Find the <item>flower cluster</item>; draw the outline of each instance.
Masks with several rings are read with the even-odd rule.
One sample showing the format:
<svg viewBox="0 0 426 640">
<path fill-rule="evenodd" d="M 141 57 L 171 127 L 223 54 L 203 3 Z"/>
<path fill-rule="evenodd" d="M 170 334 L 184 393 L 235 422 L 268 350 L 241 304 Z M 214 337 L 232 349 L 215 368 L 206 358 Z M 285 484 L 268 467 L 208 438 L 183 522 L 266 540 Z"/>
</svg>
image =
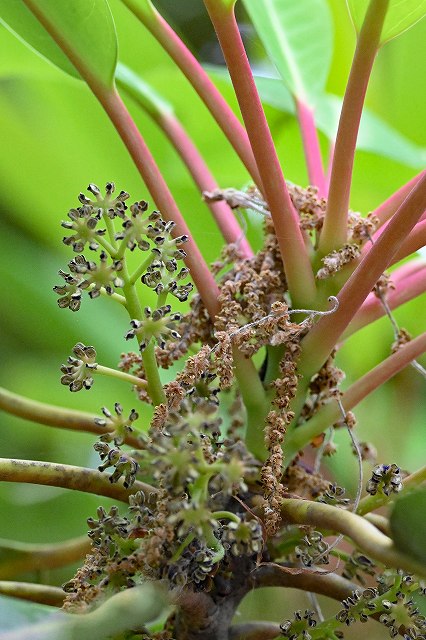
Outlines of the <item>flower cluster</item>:
<svg viewBox="0 0 426 640">
<path fill-rule="evenodd" d="M 399 467 L 395 464 L 388 465 L 382 464 L 380 465 L 376 465 L 373 469 L 371 479 L 367 482 L 366 491 L 371 495 L 376 495 L 376 493 L 381 492 L 388 497 L 392 492 L 397 493 L 401 490 L 403 486 Z"/>
<path fill-rule="evenodd" d="M 77 392 L 84 388 L 88 390 L 92 387 L 94 381 L 92 375 L 98 366 L 95 361 L 96 357 L 96 350 L 91 346 L 86 346 L 79 342 L 73 347 L 73 353 L 75 357 L 69 356 L 66 364 L 61 366 L 61 372 L 64 374 L 61 378 L 61 384 L 69 386 L 71 392 Z"/>
<path fill-rule="evenodd" d="M 312 635 L 308 632 L 318 624 L 317 623 L 314 617 L 314 612 L 306 609 L 304 613 L 299 610 L 294 613 L 293 620 L 285 620 L 280 626 L 282 636 L 288 640 L 311 640 Z"/>
</svg>

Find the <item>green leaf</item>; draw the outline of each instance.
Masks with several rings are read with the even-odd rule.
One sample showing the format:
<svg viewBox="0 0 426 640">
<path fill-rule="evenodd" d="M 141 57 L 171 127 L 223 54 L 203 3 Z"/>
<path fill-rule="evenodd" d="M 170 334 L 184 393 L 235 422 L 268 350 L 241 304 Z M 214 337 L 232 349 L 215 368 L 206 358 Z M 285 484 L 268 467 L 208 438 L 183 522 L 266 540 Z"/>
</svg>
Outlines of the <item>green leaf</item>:
<svg viewBox="0 0 426 640">
<path fill-rule="evenodd" d="M 243 0 L 245 6 L 260 39 L 276 69 L 293 96 L 312 107 L 323 90 L 329 73 L 332 54 L 333 34 L 330 10 L 325 0 Z"/>
<path fill-rule="evenodd" d="M 396 501 L 390 517 L 390 524 L 392 536 L 396 547 L 406 554 L 426 564 L 425 526 L 426 502 L 426 486 L 399 497 Z"/>
<path fill-rule="evenodd" d="M 385 20 L 381 36 L 381 43 L 386 42 L 407 30 L 426 15 L 426 0 L 390 0 L 387 14 Z M 369 0 L 347 0 L 349 12 L 357 33 L 359 33 L 369 4 Z"/>
<path fill-rule="evenodd" d="M 2 0 L 0 14 L 0 21 L 22 41 L 62 70 L 75 77 L 80 77 L 79 72 L 61 49 L 65 48 L 70 57 L 74 61 L 99 82 L 109 87 L 113 85 L 115 69 L 117 61 L 117 41 L 114 23 L 106 0 L 74 0 L 70 2 L 59 2 L 55 0 Z"/>
</svg>

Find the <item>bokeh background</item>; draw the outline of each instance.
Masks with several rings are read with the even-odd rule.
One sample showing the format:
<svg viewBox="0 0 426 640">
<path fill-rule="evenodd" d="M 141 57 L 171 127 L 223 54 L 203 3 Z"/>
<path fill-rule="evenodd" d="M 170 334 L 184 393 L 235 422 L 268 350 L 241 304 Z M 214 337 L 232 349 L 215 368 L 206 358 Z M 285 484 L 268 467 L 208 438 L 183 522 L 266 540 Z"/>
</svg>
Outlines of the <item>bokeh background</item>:
<svg viewBox="0 0 426 640">
<path fill-rule="evenodd" d="M 114 367 L 126 345 L 123 336 L 127 328 L 127 317 L 108 300 L 85 300 L 78 315 L 58 308 L 52 287 L 59 282 L 57 272 L 71 257 L 61 240 L 63 233 L 60 223 L 90 181 L 102 186 L 111 179 L 135 199 L 148 198 L 147 191 L 109 120 L 83 83 L 71 78 L 41 59 L 0 25 L 0 283 L 0 385 L 37 400 L 95 412 L 118 399 L 128 411 L 136 404 L 130 389 L 106 379 L 97 379 L 92 390 L 73 395 L 59 383 L 59 368 L 77 341 L 95 345 L 100 363 Z M 384 155 L 359 151 L 356 158 L 351 203 L 352 209 L 368 213 L 419 171 L 425 152 L 424 106 L 426 91 L 422 76 L 426 21 L 421 22 L 385 47 L 378 56 L 367 97 L 368 108 L 403 135 L 410 161 L 399 162 Z M 118 31 L 120 59 L 136 71 L 175 106 L 176 113 L 203 154 L 221 187 L 245 185 L 249 178 L 231 148 L 185 79 L 172 65 L 164 52 L 118 0 L 109 0 Z M 424 379 L 408 368 L 357 407 L 358 437 L 376 444 L 379 462 L 395 462 L 411 472 L 425 461 L 425 408 Z M 87 529 L 85 521 L 106 500 L 53 488 L 3 483 L 0 487 L 0 537 L 35 542 L 53 542 L 84 534 Z M 147 141 L 207 261 L 214 261 L 221 249 L 221 239 L 186 170 L 168 142 L 136 105 L 128 100 L 129 108 Z M 0 456 L 53 461 L 96 467 L 98 462 L 92 449 L 93 437 L 36 425 L 2 413 L 0 417 Z M 201 0 L 163 0 L 156 3 L 195 52 L 205 62 L 221 64 L 221 56 Z M 393 336 L 390 324 L 384 318 L 348 340 L 339 353 L 339 363 L 347 373 L 346 386 L 388 355 Z M 307 181 L 299 133 L 294 118 L 279 109 L 265 106 L 287 179 L 305 186 Z M 343 0 L 329 0 L 334 22 L 334 52 L 327 90 L 342 97 L 356 40 Z M 253 595 L 242 604 L 240 619 L 262 617 L 282 621 L 296 609 L 310 606 L 290 591 L 267 590 Z M 344 433 L 338 435 L 339 451 L 330 464 L 330 473 L 353 494 L 356 489 L 356 464 Z M 424 296 L 396 311 L 397 321 L 414 335 L 425 329 L 425 300 Z M 243 12 L 239 14 L 247 47 L 254 64 L 263 62 L 263 52 Z M 71 576 L 69 569 L 22 577 L 60 584 Z M 255 247 L 260 242 L 259 222 L 249 221 L 248 234 Z M 368 624 L 369 638 L 385 638 L 385 629 Z M 236 110 L 236 102 L 226 81 L 218 86 Z M 325 157 L 329 146 L 324 136 L 320 136 Z M 328 602 L 324 609 L 334 611 Z"/>
</svg>

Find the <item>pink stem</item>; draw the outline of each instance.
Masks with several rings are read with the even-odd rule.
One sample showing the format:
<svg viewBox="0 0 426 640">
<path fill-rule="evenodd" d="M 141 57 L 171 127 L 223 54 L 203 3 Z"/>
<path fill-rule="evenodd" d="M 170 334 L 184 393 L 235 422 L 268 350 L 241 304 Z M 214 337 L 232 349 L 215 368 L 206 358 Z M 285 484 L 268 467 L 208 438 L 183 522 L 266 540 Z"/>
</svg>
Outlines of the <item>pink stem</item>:
<svg viewBox="0 0 426 640">
<path fill-rule="evenodd" d="M 391 262 L 405 238 L 409 233 L 423 213 L 424 201 L 426 194 L 426 173 L 407 197 L 389 222 L 385 230 L 351 275 L 337 296 L 339 300 L 339 307 L 335 313 L 322 317 L 302 341 L 303 351 L 299 363 L 299 372 L 305 376 L 307 381 L 320 368 L 330 354 L 336 343 L 368 295 L 383 272 Z"/>
<path fill-rule="evenodd" d="M 426 245 L 426 220 L 418 222 L 418 223 L 404 241 L 395 255 L 392 261 L 392 264 L 396 263 L 420 249 Z"/>
<path fill-rule="evenodd" d="M 328 196 L 329 188 L 330 184 L 332 167 L 333 163 L 335 147 L 335 142 L 330 142 L 327 169 L 325 178 L 326 196 L 327 198 Z"/>
<path fill-rule="evenodd" d="M 158 117 L 157 121 L 172 143 L 187 167 L 195 183 L 201 192 L 215 190 L 218 186 L 203 158 L 179 121 L 173 116 L 169 114 L 163 114 Z M 252 257 L 253 253 L 247 240 L 235 217 L 233 210 L 223 201 L 207 203 L 225 240 L 229 243 L 236 243 L 246 259 Z"/>
<path fill-rule="evenodd" d="M 170 26 L 153 6 L 148 16 L 135 0 L 123 0 L 124 3 L 144 25 L 157 40 L 169 55 L 191 84 L 218 124 L 242 161 L 255 183 L 261 188 L 261 180 L 246 131 L 240 122 L 213 83 L 201 65 Z"/>
<path fill-rule="evenodd" d="M 189 269 L 195 284 L 211 316 L 215 316 L 218 310 L 217 298 L 219 293 L 218 288 L 210 271 L 197 245 L 192 238 L 188 227 L 150 151 L 120 97 L 116 91 L 104 92 L 98 95 L 92 87 L 95 93 L 111 120 L 129 152 L 140 174 L 160 211 L 165 220 L 173 220 L 176 224 L 174 235 L 186 235 L 190 238 L 185 246 L 187 254 L 185 262 Z"/>
<path fill-rule="evenodd" d="M 413 260 L 399 268 L 391 274 L 391 279 L 396 288 L 390 290 L 386 298 L 387 304 L 391 310 L 395 309 L 420 295 L 426 291 L 426 265 L 424 261 L 417 261 Z M 370 293 L 363 304 L 355 315 L 342 336 L 342 340 L 344 340 L 357 331 L 385 315 L 385 310 L 380 300 L 374 293 Z"/>
<path fill-rule="evenodd" d="M 296 104 L 297 116 L 301 133 L 310 184 L 316 186 L 320 197 L 325 197 L 327 193 L 327 189 L 322 160 L 321 152 L 313 111 L 303 102 L 296 99 Z"/>
<path fill-rule="evenodd" d="M 234 15 L 233 5 L 226 6 L 215 0 L 204 0 L 207 9 L 217 34 L 228 68 L 263 184 L 263 191 L 271 213 L 284 265 L 293 305 L 307 305 L 315 297 L 316 287 L 313 272 L 299 225 L 299 219 L 291 201 L 269 129 Z"/>
<path fill-rule="evenodd" d="M 422 176 L 424 172 L 421 172 L 404 185 L 373 211 L 373 213 L 379 220 L 379 228 L 392 217 L 404 200 L 405 198 Z"/>
<path fill-rule="evenodd" d="M 349 411 L 376 389 L 408 365 L 426 351 L 426 332 L 406 344 L 354 383 L 343 395 L 342 402 L 345 411 Z M 330 402 L 322 407 L 311 419 L 291 432 L 285 444 L 285 453 L 288 461 L 296 451 L 302 448 L 314 438 L 322 433 L 341 418 L 340 408 L 336 402 Z"/>
<path fill-rule="evenodd" d="M 344 98 L 339 124 L 332 167 L 329 195 L 326 214 L 319 244 L 320 251 L 324 256 L 334 249 L 341 247 L 347 240 L 347 219 L 354 158 L 359 127 L 366 92 L 373 64 L 380 42 L 380 35 L 390 0 L 371 0 L 360 32 Z"/>
</svg>

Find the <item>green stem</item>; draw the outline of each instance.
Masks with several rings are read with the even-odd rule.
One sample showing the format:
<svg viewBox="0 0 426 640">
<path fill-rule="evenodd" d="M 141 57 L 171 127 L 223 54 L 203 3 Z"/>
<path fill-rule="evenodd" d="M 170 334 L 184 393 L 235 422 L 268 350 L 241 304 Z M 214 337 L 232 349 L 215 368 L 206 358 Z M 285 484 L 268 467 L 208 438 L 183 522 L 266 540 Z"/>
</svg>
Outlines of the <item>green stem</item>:
<svg viewBox="0 0 426 640">
<path fill-rule="evenodd" d="M 122 371 L 100 365 L 99 365 L 92 371 L 95 373 L 109 377 L 114 378 L 128 382 L 135 386 L 139 388 L 146 388 L 148 383 L 144 380 L 133 375 L 126 373 Z"/>
<path fill-rule="evenodd" d="M 0 409 L 6 412 L 24 419 L 47 426 L 51 426 L 61 428 L 92 433 L 100 435 L 113 431 L 115 427 L 101 426 L 94 421 L 101 417 L 94 414 L 54 406 L 46 403 L 42 403 L 11 392 L 1 387 L 0 388 Z M 126 434 L 125 439 L 125 443 L 135 448 L 140 448 L 140 443 L 134 434 Z"/>
<path fill-rule="evenodd" d="M 151 582 L 130 589 L 126 589 L 110 597 L 94 610 L 81 614 L 66 614 L 50 617 L 45 621 L 25 627 L 21 627 L 19 631 L 13 632 L 13 640 L 55 640 L 62 639 L 73 640 L 77 639 L 106 640 L 119 637 L 126 631 L 143 628 L 145 624 L 158 617 L 167 604 L 166 598 L 160 589 Z"/>
<path fill-rule="evenodd" d="M 350 191 L 357 136 L 363 108 L 365 96 L 372 68 L 380 43 L 380 36 L 390 0 L 371 0 L 360 32 L 343 102 L 334 152 L 327 208 L 319 243 L 319 252 L 322 257 L 334 249 L 339 248 L 347 241 L 347 217 L 349 206 Z"/>
<path fill-rule="evenodd" d="M 59 487 L 85 492 L 107 497 L 127 503 L 129 496 L 139 491 L 149 495 L 158 492 L 155 488 L 145 483 L 136 480 L 130 489 L 125 489 L 121 484 L 111 483 L 106 475 L 96 470 L 87 468 L 47 462 L 0 458 L 0 480 L 8 482 L 19 482 Z"/>
<path fill-rule="evenodd" d="M 129 280 L 130 284 L 135 284 L 140 277 L 147 269 L 153 261 L 155 258 L 154 254 L 152 254 L 136 268 L 134 272 L 130 275 Z"/>
<path fill-rule="evenodd" d="M 226 519 L 238 524 L 241 522 L 241 519 L 235 514 L 231 512 L 227 511 L 214 511 L 216 512 L 212 512 L 211 517 L 216 520 Z"/>
<path fill-rule="evenodd" d="M 371 512 L 392 501 L 395 496 L 392 493 L 389 497 L 382 493 L 378 493 L 373 496 L 365 496 L 360 502 L 358 506 L 357 513 L 362 516 Z M 403 479 L 403 488 L 398 495 L 404 494 L 421 485 L 426 482 L 426 465 Z"/>
<path fill-rule="evenodd" d="M 264 429 L 265 419 L 270 407 L 270 402 L 267 397 L 266 393 L 257 371 L 253 363 L 250 359 L 246 359 L 235 347 L 233 353 L 236 370 L 236 375 L 247 416 L 245 443 L 249 451 L 257 458 L 262 461 L 266 459 L 268 454 L 264 441 Z"/>
<path fill-rule="evenodd" d="M 105 239 L 101 237 L 97 240 L 107 251 L 112 257 L 117 258 L 116 251 L 117 253 L 117 244 L 115 238 L 115 229 L 114 222 L 105 212 L 102 216 L 105 225 L 110 239 L 110 244 Z M 108 245 L 109 249 L 105 246 Z"/>
<path fill-rule="evenodd" d="M 90 551 L 91 545 L 91 540 L 85 535 L 80 537 L 67 540 L 59 543 L 37 544 L 19 542 L 12 540 L 0 539 L 0 549 L 2 553 L 2 557 L 0 561 L 0 579 L 4 580 L 12 578 L 19 574 L 61 567 L 71 564 L 80 560 Z"/>
<path fill-rule="evenodd" d="M 383 534 L 374 526 L 360 516 L 346 510 L 317 502 L 298 499 L 284 499 L 282 503 L 281 512 L 284 524 L 290 523 L 302 525 L 312 525 L 346 535 L 369 557 L 389 567 L 399 568 L 422 577 L 426 577 L 426 567 L 410 557 L 403 554 L 394 547 L 392 540 Z"/>
<path fill-rule="evenodd" d="M 166 401 L 165 395 L 160 378 L 158 366 L 155 356 L 153 339 L 141 353 L 146 377 L 148 393 L 154 405 L 158 405 Z M 140 303 L 135 286 L 131 281 L 125 259 L 123 257 L 123 267 L 121 273 L 124 283 L 122 290 L 126 300 L 127 310 L 131 319 L 139 320 L 143 321 L 143 315 Z M 143 338 L 138 336 L 139 343 Z"/>
<path fill-rule="evenodd" d="M 426 350 L 426 332 L 405 345 L 363 376 L 347 389 L 342 398 L 342 404 L 345 411 L 349 411 L 368 395 L 402 369 Z M 314 438 L 322 433 L 341 418 L 341 411 L 336 401 L 331 401 L 320 409 L 310 420 L 299 426 L 293 426 L 288 431 L 284 447 L 286 464 L 289 464 L 296 453 L 310 442 Z"/>
<path fill-rule="evenodd" d="M 104 297 L 114 300 L 120 304 L 125 307 L 126 305 L 126 298 L 121 295 L 115 292 L 111 293 L 113 294 L 108 293 L 104 287 L 101 287 L 100 292 Z"/>
<path fill-rule="evenodd" d="M 61 588 L 52 586 L 22 582 L 10 581 L 0 581 L 0 594 L 51 606 L 62 607 L 66 595 Z"/>
<path fill-rule="evenodd" d="M 299 223 L 299 218 L 290 197 L 268 125 L 253 77 L 249 63 L 234 15 L 234 3 L 225 3 L 214 0 L 203 0 L 217 34 L 228 68 L 256 161 L 262 182 L 264 195 L 271 213 L 282 258 L 293 306 L 308 306 L 316 296 L 316 285 L 312 268 Z"/>
</svg>

